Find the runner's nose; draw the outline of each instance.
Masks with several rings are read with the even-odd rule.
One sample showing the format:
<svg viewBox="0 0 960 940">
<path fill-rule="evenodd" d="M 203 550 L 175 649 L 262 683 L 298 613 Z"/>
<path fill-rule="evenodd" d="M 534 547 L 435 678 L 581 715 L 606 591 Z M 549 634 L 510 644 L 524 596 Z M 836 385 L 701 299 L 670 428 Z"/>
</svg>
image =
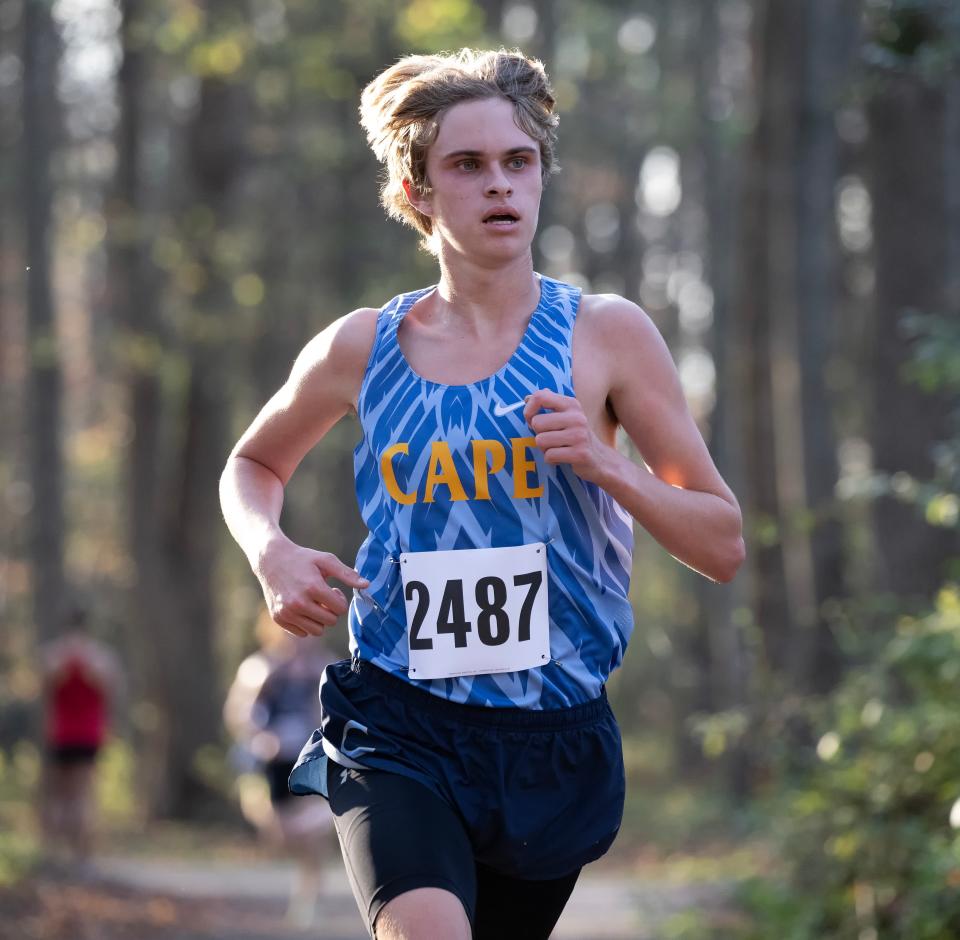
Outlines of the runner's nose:
<svg viewBox="0 0 960 940">
<path fill-rule="evenodd" d="M 502 168 L 497 167 L 492 170 L 487 184 L 486 191 L 487 195 L 512 195 L 513 190 L 509 180 L 504 173 Z"/>
</svg>

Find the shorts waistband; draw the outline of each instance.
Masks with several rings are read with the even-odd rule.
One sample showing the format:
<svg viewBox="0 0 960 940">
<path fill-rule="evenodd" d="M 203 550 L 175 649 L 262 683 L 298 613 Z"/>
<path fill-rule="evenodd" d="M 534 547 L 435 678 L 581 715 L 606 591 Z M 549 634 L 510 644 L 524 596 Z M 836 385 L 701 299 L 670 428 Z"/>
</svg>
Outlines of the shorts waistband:
<svg viewBox="0 0 960 940">
<path fill-rule="evenodd" d="M 364 684 L 368 684 L 392 698 L 399 699 L 409 706 L 437 717 L 490 728 L 511 728 L 541 731 L 563 730 L 596 723 L 608 710 L 606 690 L 602 689 L 599 697 L 588 702 L 562 709 L 536 710 L 526 708 L 492 707 L 451 702 L 423 690 L 363 660 L 354 660 L 352 670 Z"/>
</svg>

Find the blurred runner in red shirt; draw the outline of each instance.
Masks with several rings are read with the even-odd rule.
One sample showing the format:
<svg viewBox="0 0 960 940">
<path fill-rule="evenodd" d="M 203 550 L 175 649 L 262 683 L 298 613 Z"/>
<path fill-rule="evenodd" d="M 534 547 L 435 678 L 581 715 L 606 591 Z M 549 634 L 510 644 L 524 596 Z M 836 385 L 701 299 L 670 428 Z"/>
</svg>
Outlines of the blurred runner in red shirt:
<svg viewBox="0 0 960 940">
<path fill-rule="evenodd" d="M 41 658 L 44 686 L 44 706 L 45 779 L 41 794 L 41 820 L 47 849 L 54 851 L 64 845 L 77 860 L 85 860 L 91 852 L 94 821 L 93 783 L 97 756 L 106 740 L 112 704 L 119 692 L 122 674 L 117 659 L 107 647 L 87 634 L 85 612 L 77 609 L 71 613 L 65 634 L 41 649 Z"/>
</svg>

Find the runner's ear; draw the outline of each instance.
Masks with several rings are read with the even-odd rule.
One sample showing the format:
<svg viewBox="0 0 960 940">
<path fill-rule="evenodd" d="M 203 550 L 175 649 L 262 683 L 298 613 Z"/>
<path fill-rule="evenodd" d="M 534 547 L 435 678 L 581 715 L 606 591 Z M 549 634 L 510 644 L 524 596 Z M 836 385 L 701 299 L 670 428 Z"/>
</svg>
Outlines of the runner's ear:
<svg viewBox="0 0 960 940">
<path fill-rule="evenodd" d="M 408 179 L 403 179 L 402 185 L 405 196 L 410 205 L 425 216 L 431 216 L 432 209 L 428 197 L 421 193 L 412 181 Z"/>
</svg>

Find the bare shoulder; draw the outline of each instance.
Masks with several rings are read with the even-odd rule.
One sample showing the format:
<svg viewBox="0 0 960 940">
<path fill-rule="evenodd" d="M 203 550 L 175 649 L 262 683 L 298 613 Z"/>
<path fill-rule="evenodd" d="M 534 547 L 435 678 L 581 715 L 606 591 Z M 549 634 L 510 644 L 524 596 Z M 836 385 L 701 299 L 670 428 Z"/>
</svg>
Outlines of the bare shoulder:
<svg viewBox="0 0 960 940">
<path fill-rule="evenodd" d="M 676 372 L 670 352 L 658 328 L 650 317 L 640 306 L 616 294 L 584 294 L 577 318 L 578 327 L 586 341 L 585 345 L 589 355 L 602 355 L 611 366 L 611 386 L 616 386 L 642 375 L 669 380 Z"/>
<path fill-rule="evenodd" d="M 288 383 L 292 390 L 306 391 L 305 387 L 313 380 L 321 380 L 329 388 L 331 381 L 343 390 L 351 400 L 354 386 L 358 390 L 371 352 L 375 336 L 378 310 L 374 308 L 359 308 L 333 322 L 309 341 L 296 359 Z"/>
<path fill-rule="evenodd" d="M 637 304 L 621 296 L 614 294 L 583 294 L 577 317 L 578 324 L 582 323 L 597 340 L 613 343 L 656 339 L 660 339 L 660 332 L 647 313 Z"/>
</svg>

